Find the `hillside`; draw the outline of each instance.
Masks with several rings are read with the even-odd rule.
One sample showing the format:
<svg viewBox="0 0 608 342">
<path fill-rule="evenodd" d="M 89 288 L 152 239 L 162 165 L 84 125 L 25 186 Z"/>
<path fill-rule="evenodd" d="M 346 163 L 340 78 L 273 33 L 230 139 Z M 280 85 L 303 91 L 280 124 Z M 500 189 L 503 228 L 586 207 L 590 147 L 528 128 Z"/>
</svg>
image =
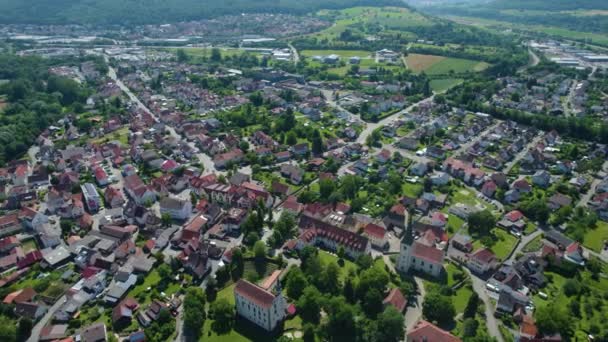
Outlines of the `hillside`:
<svg viewBox="0 0 608 342">
<path fill-rule="evenodd" d="M 604 44 L 605 40 L 601 36 L 608 32 L 608 2 L 604 0 L 590 0 L 580 1 L 558 0 L 498 0 L 473 6 L 469 4 L 459 4 L 425 7 L 425 11 L 435 15 L 466 18 L 478 18 L 484 24 L 512 24 L 513 28 L 546 33 L 546 34 L 581 40 L 592 40 Z"/>
<path fill-rule="evenodd" d="M 237 0 L 5 0 L 0 2 L 0 23 L 64 24 L 68 23 L 79 24 L 107 25 L 114 24 L 137 24 L 160 23 L 193 20 L 228 14 L 260 12 L 268 12 L 302 14 L 311 12 L 321 9 L 338 9 L 361 5 L 369 5 L 374 6 L 404 4 L 397 0 Z"/>
</svg>

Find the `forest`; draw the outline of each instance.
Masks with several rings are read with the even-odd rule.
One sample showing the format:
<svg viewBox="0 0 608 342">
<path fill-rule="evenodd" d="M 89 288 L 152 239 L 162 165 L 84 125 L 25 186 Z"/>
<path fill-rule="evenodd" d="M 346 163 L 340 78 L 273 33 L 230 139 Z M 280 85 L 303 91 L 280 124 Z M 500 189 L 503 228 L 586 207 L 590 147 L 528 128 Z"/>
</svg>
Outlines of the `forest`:
<svg viewBox="0 0 608 342">
<path fill-rule="evenodd" d="M 87 97 L 87 91 L 76 82 L 70 79 L 49 75 L 48 67 L 64 62 L 52 59 L 43 59 L 36 57 L 21 57 L 6 54 L 0 56 L 0 77 L 4 82 L 0 87 L 0 96 L 6 103 L 5 107 L 0 110 L 0 165 L 23 155 L 43 130 L 64 116 L 67 110 L 81 108 Z"/>
<path fill-rule="evenodd" d="M 339 9 L 356 6 L 404 5 L 401 1 L 395 0 L 308 0 L 304 1 L 292 0 L 177 0 L 55 0 L 5 0 L 0 2 L 0 22 L 7 23 L 50 24 L 121 25 L 146 24 L 153 24 L 195 20 L 229 14 L 240 13 L 267 13 L 271 12 L 282 13 L 303 14 L 322 9 Z"/>
</svg>

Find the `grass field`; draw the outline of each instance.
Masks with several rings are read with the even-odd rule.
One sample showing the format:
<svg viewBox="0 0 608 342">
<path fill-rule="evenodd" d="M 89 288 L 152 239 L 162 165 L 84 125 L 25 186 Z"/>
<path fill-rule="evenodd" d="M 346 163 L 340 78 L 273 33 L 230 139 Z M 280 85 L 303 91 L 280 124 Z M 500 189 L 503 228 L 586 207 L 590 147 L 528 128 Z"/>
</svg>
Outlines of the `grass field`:
<svg viewBox="0 0 608 342">
<path fill-rule="evenodd" d="M 101 144 L 116 140 L 120 142 L 124 146 L 128 146 L 129 131 L 129 127 L 123 127 L 115 131 L 100 137 L 91 140 L 91 143 L 96 144 Z"/>
<path fill-rule="evenodd" d="M 451 78 L 447 78 L 443 79 L 435 79 L 430 81 L 430 85 L 432 90 L 438 93 L 444 92 L 455 86 L 460 84 L 464 81 L 463 79 Z"/>
<path fill-rule="evenodd" d="M 497 240 L 495 244 L 491 248 L 495 255 L 502 260 L 505 260 L 513 250 L 515 247 L 517 242 L 517 238 L 505 231 L 496 227 L 492 232 L 495 236 Z"/>
<path fill-rule="evenodd" d="M 424 72 L 430 75 L 442 75 L 452 73 L 477 72 L 485 70 L 490 65 L 486 63 L 472 60 L 431 55 L 415 54 L 409 54 L 406 58 L 407 67 L 415 72 Z"/>
<path fill-rule="evenodd" d="M 597 227 L 594 229 L 588 229 L 584 237 L 583 245 L 594 251 L 599 253 L 603 249 L 604 241 L 608 240 L 608 223 L 603 221 L 597 221 Z"/>
<path fill-rule="evenodd" d="M 403 34 L 412 34 L 406 30 L 410 27 L 429 26 L 433 25 L 433 21 L 427 17 L 419 13 L 411 11 L 405 8 L 389 7 L 356 7 L 338 11 L 334 11 L 324 10 L 316 13 L 321 17 L 334 21 L 334 25 L 326 29 L 310 35 L 321 39 L 334 40 L 339 37 L 341 33 L 348 29 L 366 34 L 360 31 L 365 27 L 382 26 L 385 31 L 396 30 Z"/>
<path fill-rule="evenodd" d="M 341 269 L 341 271 L 338 278 L 339 278 L 340 282 L 343 282 L 351 269 L 356 272 L 357 266 L 352 262 L 344 258 L 344 265 Z M 336 256 L 327 252 L 319 250 L 319 255 L 322 262 L 326 265 L 331 262 L 335 262 L 338 263 L 339 258 Z M 340 266 L 340 264 L 337 265 Z"/>
<path fill-rule="evenodd" d="M 440 62 L 446 59 L 446 57 L 440 56 L 429 55 L 415 54 L 409 54 L 406 58 L 407 67 L 415 72 L 420 72 L 424 71 L 428 69 L 435 64 Z"/>
<path fill-rule="evenodd" d="M 543 244 L 542 241 L 543 237 L 540 235 L 534 239 L 528 243 L 528 244 L 523 247 L 522 252 L 526 253 L 539 251 Z"/>
</svg>

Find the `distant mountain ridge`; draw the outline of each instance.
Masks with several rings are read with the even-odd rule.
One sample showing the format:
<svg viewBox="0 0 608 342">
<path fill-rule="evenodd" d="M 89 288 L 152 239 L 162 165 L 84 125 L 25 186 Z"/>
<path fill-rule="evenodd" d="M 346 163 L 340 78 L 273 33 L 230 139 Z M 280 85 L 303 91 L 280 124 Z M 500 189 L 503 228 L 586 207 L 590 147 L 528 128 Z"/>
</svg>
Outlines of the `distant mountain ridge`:
<svg viewBox="0 0 608 342">
<path fill-rule="evenodd" d="M 524 0 L 496 0 L 488 4 L 488 7 L 500 9 L 529 10 L 541 10 L 553 12 L 562 11 L 585 10 L 608 10 L 608 1 L 604 0 Z"/>
<path fill-rule="evenodd" d="M 194 20 L 229 14 L 252 13 L 285 13 L 302 14 L 322 9 L 337 9 L 360 6 L 404 5 L 404 1 L 396 0 L 1 0 L 0 5 L 0 23 L 6 24 L 13 23 L 36 24 L 74 24 L 97 25 L 128 24 L 146 24 L 165 23 Z"/>
</svg>

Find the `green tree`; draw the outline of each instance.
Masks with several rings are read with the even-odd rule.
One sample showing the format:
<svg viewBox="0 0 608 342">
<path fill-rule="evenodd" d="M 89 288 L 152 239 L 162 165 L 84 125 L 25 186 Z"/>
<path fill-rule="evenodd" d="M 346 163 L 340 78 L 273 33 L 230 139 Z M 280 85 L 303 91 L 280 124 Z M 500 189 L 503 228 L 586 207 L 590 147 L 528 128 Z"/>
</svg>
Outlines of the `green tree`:
<svg viewBox="0 0 608 342">
<path fill-rule="evenodd" d="M 489 234 L 492 229 L 496 226 L 496 219 L 493 215 L 489 210 L 483 210 L 469 215 L 468 220 L 469 227 L 470 231 L 478 234 L 481 236 L 485 236 Z"/>
<path fill-rule="evenodd" d="M 210 314 L 212 315 L 213 319 L 212 329 L 219 334 L 223 334 L 229 332 L 232 328 L 234 320 L 234 307 L 226 298 L 222 298 L 217 300 L 211 305 L 210 310 Z"/>
<path fill-rule="evenodd" d="M 463 325 L 463 336 L 466 337 L 472 337 L 476 335 L 479 324 L 474 318 L 468 318 L 464 320 Z"/>
<path fill-rule="evenodd" d="M 326 334 L 328 338 L 328 341 L 336 342 L 340 341 L 354 341 L 359 334 L 355 320 L 355 310 L 352 305 L 346 303 L 343 297 L 333 297 L 327 305 L 326 311 L 328 312 L 328 321 L 326 325 Z"/>
<path fill-rule="evenodd" d="M 322 179 L 320 180 L 319 181 L 319 187 L 320 199 L 324 201 L 328 200 L 330 196 L 335 190 L 336 189 L 335 182 L 330 179 Z"/>
<path fill-rule="evenodd" d="M 397 342 L 402 340 L 404 335 L 404 330 L 403 317 L 401 313 L 397 309 L 390 305 L 378 316 L 378 341 L 391 342 Z"/>
<path fill-rule="evenodd" d="M 301 296 L 297 302 L 297 307 L 301 317 L 304 322 L 319 323 L 321 307 L 320 301 L 322 296 L 320 292 L 316 288 L 312 286 L 307 286 L 304 290 Z"/>
<path fill-rule="evenodd" d="M 549 335 L 556 333 L 562 334 L 562 337 L 566 338 L 572 334 L 572 321 L 565 309 L 560 305 L 553 303 L 546 306 L 542 306 L 537 309 L 535 313 L 536 325 L 541 333 Z"/>
<path fill-rule="evenodd" d="M 184 312 L 184 328 L 191 334 L 198 337 L 202 331 L 202 328 L 206 317 L 205 306 L 206 301 L 204 293 L 202 289 L 198 287 L 191 287 L 186 290 L 183 306 Z"/>
<path fill-rule="evenodd" d="M 185 63 L 189 61 L 190 59 L 190 57 L 185 50 L 186 49 L 178 49 L 176 54 L 178 62 L 183 63 Z"/>
<path fill-rule="evenodd" d="M 213 48 L 211 51 L 211 58 L 210 56 L 211 61 L 215 62 L 219 62 L 222 60 L 222 56 L 221 51 L 217 48 Z"/>
<path fill-rule="evenodd" d="M 479 303 L 479 297 L 476 292 L 473 292 L 469 298 L 464 312 L 463 315 L 464 318 L 471 318 L 475 317 Z"/>
<path fill-rule="evenodd" d="M 172 219 L 170 214 L 169 213 L 165 213 L 161 215 L 161 219 L 162 225 L 163 227 L 167 227 L 171 226 L 172 222 Z"/>
<path fill-rule="evenodd" d="M 382 311 L 383 307 L 383 295 L 378 289 L 372 288 L 364 294 L 362 303 L 361 303 L 363 310 L 368 317 L 373 318 Z"/>
<path fill-rule="evenodd" d="M 254 252 L 254 256 L 256 260 L 257 261 L 264 261 L 266 258 L 267 254 L 267 250 L 266 245 L 263 241 L 260 240 L 255 243 L 253 250 Z"/>
<path fill-rule="evenodd" d="M 428 293 L 423 303 L 423 313 L 427 320 L 431 321 L 435 321 L 442 325 L 450 324 L 455 316 L 455 309 L 449 297 L 441 295 L 438 291 L 432 291 Z"/>
<path fill-rule="evenodd" d="M 302 271 L 298 268 L 294 268 L 289 272 L 289 276 L 286 283 L 287 295 L 294 300 L 298 300 L 301 296 L 305 288 L 308 286 L 308 282 Z"/>
<path fill-rule="evenodd" d="M 16 338 L 18 342 L 26 341 L 30 336 L 31 335 L 31 331 L 33 327 L 33 323 L 32 320 L 26 317 L 22 317 L 19 321 Z M 0 339 L 1 340 L 5 341 L 3 340 L 5 339 Z"/>
</svg>

